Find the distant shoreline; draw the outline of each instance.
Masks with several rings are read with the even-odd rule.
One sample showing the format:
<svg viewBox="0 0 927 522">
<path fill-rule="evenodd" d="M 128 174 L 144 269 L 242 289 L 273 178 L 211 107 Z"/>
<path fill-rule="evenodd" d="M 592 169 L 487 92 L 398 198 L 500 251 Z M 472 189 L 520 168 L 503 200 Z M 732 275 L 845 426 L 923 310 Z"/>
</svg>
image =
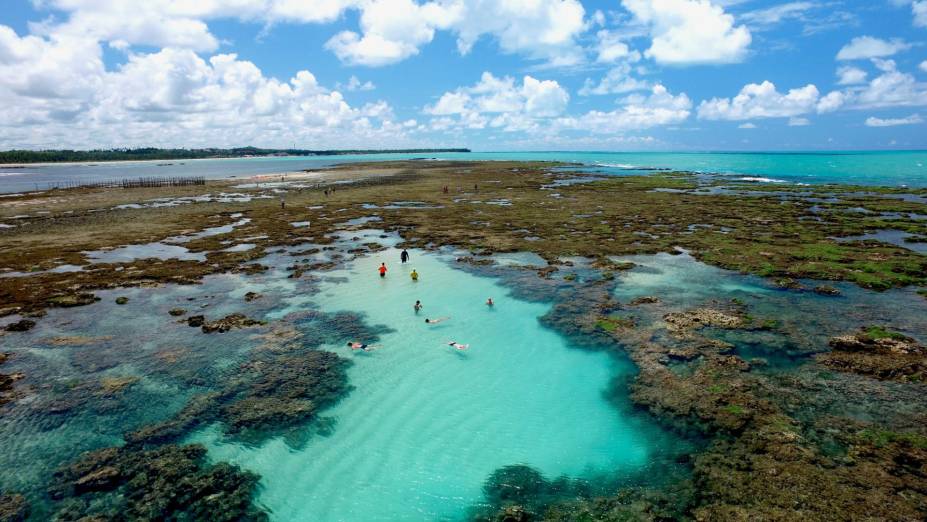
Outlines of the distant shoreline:
<svg viewBox="0 0 927 522">
<path fill-rule="evenodd" d="M 56 150 L 35 151 L 21 150 L 0 151 L 0 168 L 22 168 L 32 166 L 67 165 L 78 165 L 92 163 L 104 163 L 111 164 L 122 163 L 181 162 L 199 160 L 238 159 L 297 158 L 326 158 L 351 155 L 456 153 L 468 153 L 472 151 L 466 148 L 365 150 L 359 149 L 331 150 L 281 149 L 259 149 L 248 147 L 231 149 L 151 149 L 101 150 L 86 151 Z"/>
</svg>

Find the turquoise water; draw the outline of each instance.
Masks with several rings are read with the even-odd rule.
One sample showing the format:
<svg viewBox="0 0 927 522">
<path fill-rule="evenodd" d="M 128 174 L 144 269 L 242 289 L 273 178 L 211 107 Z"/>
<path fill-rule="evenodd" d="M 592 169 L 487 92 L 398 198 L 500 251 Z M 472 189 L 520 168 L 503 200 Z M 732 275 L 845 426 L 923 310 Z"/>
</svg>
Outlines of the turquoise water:
<svg viewBox="0 0 927 522">
<path fill-rule="evenodd" d="M 536 319 L 547 311 L 548 305 L 515 300 L 495 280 L 455 270 L 438 257 L 413 253 L 413 262 L 403 266 L 394 262 L 399 252 L 390 250 L 355 261 L 348 269 L 331 272 L 332 282 L 323 283 L 317 300 L 325 311 L 351 310 L 364 312 L 367 323 L 387 325 L 395 331 L 381 336 L 379 350 L 353 353 L 343 345 L 323 347 L 355 359 L 348 378 L 356 390 L 326 414 L 338 421 L 331 437 L 315 437 L 298 450 L 277 439 L 257 448 L 224 441 L 216 430 L 205 430 L 191 439 L 208 445 L 212 459 L 231 461 L 263 475 L 263 489 L 258 499 L 279 520 L 442 520 L 462 518 L 468 508 L 482 501 L 482 484 L 495 469 L 512 464 L 527 464 L 551 478 L 563 475 L 575 478 L 642 470 L 660 448 L 660 434 L 619 411 L 604 395 L 612 378 L 633 371 L 629 364 L 601 353 L 571 349 L 560 335 L 541 327 Z M 303 308 L 305 299 L 295 295 L 271 317 L 280 317 Z M 376 276 L 376 268 L 382 260 L 391 268 L 385 280 Z M 438 325 L 426 325 L 425 317 L 451 317 Z M 462 352 L 446 345 L 451 340 L 471 345 Z M 419 315 L 412 308 L 417 298 L 425 307 Z M 407 274 L 414 268 L 421 274 L 416 283 Z M 495 308 L 484 306 L 487 296 L 495 298 Z"/>
<path fill-rule="evenodd" d="M 756 178 L 760 181 L 785 181 L 814 184 L 825 183 L 927 187 L 927 151 L 767 153 L 663 152 L 483 152 L 461 153 L 351 155 L 315 158 L 297 157 L 175 161 L 160 167 L 157 162 L 32 166 L 22 169 L 0 169 L 0 193 L 19 192 L 44 188 L 50 184 L 72 181 L 84 182 L 153 176 L 202 176 L 212 179 L 231 177 L 246 177 L 258 174 L 291 172 L 359 161 L 384 161 L 427 157 L 448 160 L 537 160 L 581 163 L 599 172 L 616 175 L 649 171 L 640 169 L 670 169 L 711 173 L 740 177 Z"/>
</svg>

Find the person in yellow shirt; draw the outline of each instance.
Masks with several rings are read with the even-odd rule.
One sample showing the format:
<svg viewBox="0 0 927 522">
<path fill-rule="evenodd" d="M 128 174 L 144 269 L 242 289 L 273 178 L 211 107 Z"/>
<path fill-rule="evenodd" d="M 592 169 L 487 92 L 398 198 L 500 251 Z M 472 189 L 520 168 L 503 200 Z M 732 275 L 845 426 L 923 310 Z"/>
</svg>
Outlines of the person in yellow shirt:
<svg viewBox="0 0 927 522">
<path fill-rule="evenodd" d="M 413 281 L 417 281 L 419 276 L 417 272 L 414 268 L 410 274 L 410 276 Z"/>
</svg>

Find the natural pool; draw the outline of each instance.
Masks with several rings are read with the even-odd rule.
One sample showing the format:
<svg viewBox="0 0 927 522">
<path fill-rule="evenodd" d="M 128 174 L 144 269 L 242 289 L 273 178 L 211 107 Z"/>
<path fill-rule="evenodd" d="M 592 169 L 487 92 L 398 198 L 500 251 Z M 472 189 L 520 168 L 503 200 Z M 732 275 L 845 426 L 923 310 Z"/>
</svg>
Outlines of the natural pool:
<svg viewBox="0 0 927 522">
<path fill-rule="evenodd" d="M 646 468 L 656 453 L 667 452 L 658 429 L 618 410 L 604 395 L 611 379 L 632 372 L 628 363 L 603 354 L 571 349 L 563 338 L 536 322 L 549 306 L 507 297 L 508 291 L 494 280 L 455 270 L 441 257 L 413 252 L 413 262 L 400 266 L 394 249 L 356 260 L 346 269 L 329 273 L 331 282 L 321 284 L 318 302 L 325 311 L 349 310 L 362 312 L 370 324 L 383 324 L 394 330 L 381 336 L 382 347 L 376 351 L 351 353 L 345 345 L 325 346 L 356 360 L 348 375 L 355 391 L 327 414 L 338 421 L 331 436 L 314 438 L 296 451 L 279 438 L 256 448 L 222 440 L 217 430 L 206 430 L 192 438 L 209 446 L 212 458 L 231 461 L 262 474 L 264 487 L 258 501 L 280 520 L 412 520 L 459 519 L 482 498 L 482 484 L 495 469 L 512 464 L 527 464 L 551 479 L 563 475 L 573 478 L 630 473 Z M 306 305 L 298 294 L 270 316 L 282 317 Z M 376 267 L 384 260 L 392 268 L 384 280 L 376 276 Z M 451 339 L 471 346 L 461 352 L 445 345 Z M 435 326 L 424 324 L 425 317 L 451 317 Z M 424 309 L 416 315 L 412 303 L 421 299 Z M 416 283 L 407 274 L 414 268 L 421 274 Z M 491 295 L 497 304 L 489 309 L 483 302 Z"/>
</svg>

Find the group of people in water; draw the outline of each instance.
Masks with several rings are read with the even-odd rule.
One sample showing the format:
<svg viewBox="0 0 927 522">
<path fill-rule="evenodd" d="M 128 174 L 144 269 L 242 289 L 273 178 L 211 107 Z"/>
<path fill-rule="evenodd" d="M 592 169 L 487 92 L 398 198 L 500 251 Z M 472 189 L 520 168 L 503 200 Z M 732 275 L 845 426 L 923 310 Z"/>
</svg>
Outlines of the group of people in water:
<svg viewBox="0 0 927 522">
<path fill-rule="evenodd" d="M 378 344 L 371 345 L 356 341 L 347 342 L 347 346 L 353 350 L 362 350 L 366 352 L 372 351 L 382 346 Z M 425 318 L 425 323 L 431 325 L 436 325 L 452 318 L 449 316 L 434 318 Z M 465 350 L 469 348 L 470 344 L 459 343 L 455 341 L 447 341 L 447 345 L 453 347 L 458 350 Z M 378 271 L 380 278 L 385 278 L 388 271 L 385 262 L 381 262 Z M 400 254 L 400 261 L 404 264 L 410 260 L 410 254 L 404 248 Z M 423 309 L 423 305 L 420 300 L 416 300 L 413 309 L 416 315 Z M 409 275 L 413 281 L 418 281 L 419 275 L 417 271 L 414 268 Z M 495 303 L 490 296 L 485 303 L 487 307 L 493 307 Z"/>
</svg>

